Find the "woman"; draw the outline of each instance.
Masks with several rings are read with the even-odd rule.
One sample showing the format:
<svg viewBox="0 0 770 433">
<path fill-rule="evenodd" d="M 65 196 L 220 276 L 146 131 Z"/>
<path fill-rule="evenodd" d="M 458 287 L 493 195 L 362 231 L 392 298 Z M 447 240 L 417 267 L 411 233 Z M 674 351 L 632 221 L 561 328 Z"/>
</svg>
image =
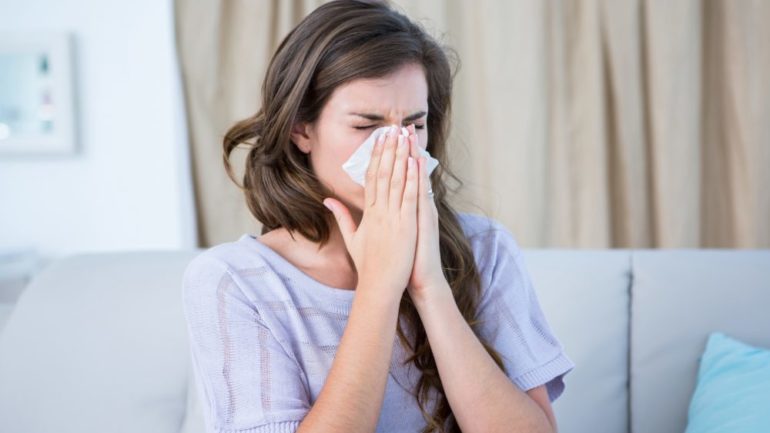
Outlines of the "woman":
<svg viewBox="0 0 770 433">
<path fill-rule="evenodd" d="M 557 431 L 551 404 L 564 390 L 563 376 L 575 367 L 553 335 L 540 308 L 516 241 L 502 225 L 486 217 L 454 211 L 447 202 L 446 176 L 452 177 L 446 155 L 453 73 L 446 52 L 418 26 L 381 2 L 347 0 L 328 2 L 314 11 L 286 36 L 270 62 L 264 82 L 261 109 L 255 115 L 235 124 L 224 137 L 224 161 L 228 174 L 237 183 L 228 158 L 237 145 L 250 144 L 241 186 L 251 213 L 264 225 L 260 237 L 244 234 L 238 240 L 209 248 L 190 263 L 184 275 L 184 297 L 196 382 L 199 387 L 209 431 L 216 432 L 424 432 Z M 374 146 L 362 188 L 341 166 L 376 128 L 398 124 Z M 427 150 L 440 164 L 429 177 L 420 148 Z M 406 126 L 408 138 L 396 132 Z"/>
</svg>

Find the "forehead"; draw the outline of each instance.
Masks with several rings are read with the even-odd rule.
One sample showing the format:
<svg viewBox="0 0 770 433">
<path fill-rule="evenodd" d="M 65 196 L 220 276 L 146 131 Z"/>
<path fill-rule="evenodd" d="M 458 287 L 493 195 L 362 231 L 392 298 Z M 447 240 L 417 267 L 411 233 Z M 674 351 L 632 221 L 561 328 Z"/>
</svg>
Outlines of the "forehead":
<svg viewBox="0 0 770 433">
<path fill-rule="evenodd" d="M 417 64 L 410 64 L 402 67 L 393 73 L 384 77 L 369 79 L 356 79 L 342 85 L 335 89 L 328 103 L 330 109 L 340 115 L 345 115 L 352 112 L 364 112 L 383 115 L 387 117 L 404 116 L 420 111 L 427 111 L 427 101 L 428 95 L 427 84 L 424 72 L 421 66 Z"/>
</svg>

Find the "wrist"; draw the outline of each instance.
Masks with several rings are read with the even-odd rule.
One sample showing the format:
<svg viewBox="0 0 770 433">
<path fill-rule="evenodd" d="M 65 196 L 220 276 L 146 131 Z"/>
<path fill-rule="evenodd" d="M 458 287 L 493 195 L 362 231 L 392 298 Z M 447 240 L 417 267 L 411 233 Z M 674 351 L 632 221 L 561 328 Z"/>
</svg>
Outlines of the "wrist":
<svg viewBox="0 0 770 433">
<path fill-rule="evenodd" d="M 415 306 L 418 311 L 425 308 L 426 306 L 435 305 L 439 303 L 448 301 L 455 302 L 451 289 L 447 281 L 430 287 L 423 288 L 418 291 L 410 292 L 410 295 Z"/>
<path fill-rule="evenodd" d="M 356 287 L 354 299 L 359 299 L 365 302 L 371 302 L 385 306 L 396 306 L 397 309 L 400 304 L 401 298 L 403 292 L 397 293 L 390 289 L 392 288 L 381 283 L 375 282 L 361 281 Z"/>
</svg>

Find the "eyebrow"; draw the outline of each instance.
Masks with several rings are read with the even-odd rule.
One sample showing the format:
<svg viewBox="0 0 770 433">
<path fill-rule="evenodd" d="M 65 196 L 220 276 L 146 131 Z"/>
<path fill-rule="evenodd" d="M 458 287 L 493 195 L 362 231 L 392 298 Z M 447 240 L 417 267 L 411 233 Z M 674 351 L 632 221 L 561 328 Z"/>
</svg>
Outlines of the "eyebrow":
<svg viewBox="0 0 770 433">
<path fill-rule="evenodd" d="M 350 115 L 358 116 L 365 118 L 369 120 L 378 121 L 384 120 L 384 116 L 376 114 L 368 113 L 359 113 L 351 112 Z M 410 121 L 415 120 L 422 117 L 427 114 L 425 111 L 421 111 L 410 115 L 404 118 L 403 121 Z"/>
</svg>

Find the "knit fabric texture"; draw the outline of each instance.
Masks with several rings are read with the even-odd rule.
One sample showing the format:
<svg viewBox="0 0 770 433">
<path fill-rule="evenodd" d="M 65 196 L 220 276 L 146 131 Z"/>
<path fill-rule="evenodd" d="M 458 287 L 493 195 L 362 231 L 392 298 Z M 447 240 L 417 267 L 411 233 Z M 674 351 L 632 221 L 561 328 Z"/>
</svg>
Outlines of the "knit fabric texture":
<svg viewBox="0 0 770 433">
<path fill-rule="evenodd" d="M 251 234 L 243 234 L 239 239 L 208 248 L 195 257 L 185 269 L 182 287 L 183 304 L 190 344 L 193 372 L 203 409 L 207 432 L 267 433 L 272 432 L 294 432 L 319 395 L 331 366 L 351 309 L 356 290 L 326 286 L 309 276 Z M 545 384 L 551 401 L 556 400 L 565 390 L 564 378 L 574 367 L 544 317 L 519 247 L 511 233 L 497 221 L 483 216 L 460 212 L 458 218 L 471 245 L 482 282 L 479 310 L 479 332 L 502 356 L 508 377 L 520 389 L 525 391 Z M 403 363 L 409 354 L 396 335 L 383 403 L 376 432 L 417 432 L 426 425 L 413 394 L 420 372 L 410 363 Z M 438 397 L 434 394 L 428 407 L 430 414 Z M 401 326 L 410 335 L 404 321 Z"/>
</svg>

